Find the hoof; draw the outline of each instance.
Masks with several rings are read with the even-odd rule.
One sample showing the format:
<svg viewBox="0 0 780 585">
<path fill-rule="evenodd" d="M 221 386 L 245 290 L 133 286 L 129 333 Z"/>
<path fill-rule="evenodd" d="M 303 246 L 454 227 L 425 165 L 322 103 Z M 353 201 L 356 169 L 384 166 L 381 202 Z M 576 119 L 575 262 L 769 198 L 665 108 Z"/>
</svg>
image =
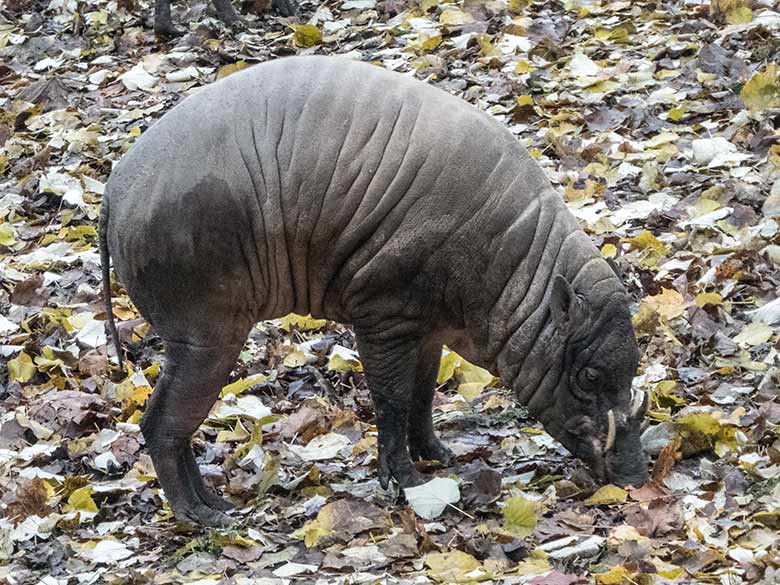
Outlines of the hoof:
<svg viewBox="0 0 780 585">
<path fill-rule="evenodd" d="M 455 456 L 453 452 L 441 442 L 436 436 L 426 444 L 415 447 L 410 446 L 410 452 L 413 460 L 439 461 L 443 466 L 448 467 L 453 464 L 455 460 Z"/>
<path fill-rule="evenodd" d="M 183 36 L 185 31 L 177 28 L 170 22 L 165 23 L 155 23 L 154 30 L 156 36 L 162 39 L 171 39 Z"/>
<path fill-rule="evenodd" d="M 223 512 L 213 508 L 204 504 L 199 504 L 194 506 L 183 508 L 174 508 L 174 514 L 177 520 L 178 520 L 202 526 L 216 528 L 225 528 L 233 525 L 233 520 Z"/>
</svg>

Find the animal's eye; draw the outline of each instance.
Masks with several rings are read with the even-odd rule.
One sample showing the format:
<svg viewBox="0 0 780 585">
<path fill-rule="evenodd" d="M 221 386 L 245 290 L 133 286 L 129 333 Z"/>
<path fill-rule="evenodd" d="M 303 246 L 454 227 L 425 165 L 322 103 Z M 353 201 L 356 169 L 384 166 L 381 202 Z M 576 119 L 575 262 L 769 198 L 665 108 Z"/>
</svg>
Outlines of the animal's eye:
<svg viewBox="0 0 780 585">
<path fill-rule="evenodd" d="M 600 378 L 600 372 L 594 368 L 588 367 L 584 367 L 580 372 L 579 378 L 580 380 L 580 384 L 584 387 L 590 388 L 596 385 Z"/>
</svg>

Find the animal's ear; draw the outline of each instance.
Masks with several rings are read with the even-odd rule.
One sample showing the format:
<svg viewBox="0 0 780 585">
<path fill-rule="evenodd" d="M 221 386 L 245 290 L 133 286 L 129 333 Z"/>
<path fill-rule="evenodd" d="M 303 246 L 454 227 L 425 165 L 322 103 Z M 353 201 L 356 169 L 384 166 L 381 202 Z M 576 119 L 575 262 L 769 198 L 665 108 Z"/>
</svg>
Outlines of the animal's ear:
<svg viewBox="0 0 780 585">
<path fill-rule="evenodd" d="M 577 308 L 579 302 L 573 287 L 565 277 L 559 274 L 554 277 L 550 301 L 550 307 L 551 315 L 554 321 L 559 324 L 563 324 L 571 322 Z"/>
</svg>

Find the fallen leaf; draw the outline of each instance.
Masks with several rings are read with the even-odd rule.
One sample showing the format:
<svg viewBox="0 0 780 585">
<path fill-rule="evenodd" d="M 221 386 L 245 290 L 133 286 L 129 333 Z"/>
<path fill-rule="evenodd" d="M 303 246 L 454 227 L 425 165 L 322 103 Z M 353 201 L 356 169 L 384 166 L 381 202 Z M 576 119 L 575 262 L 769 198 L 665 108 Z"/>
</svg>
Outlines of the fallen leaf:
<svg viewBox="0 0 780 585">
<path fill-rule="evenodd" d="M 520 538 L 524 538 L 532 534 L 538 522 L 538 503 L 529 500 L 522 496 L 516 496 L 507 501 L 503 511 L 504 519 L 504 527 L 511 533 Z"/>
<path fill-rule="evenodd" d="M 460 492 L 457 481 L 447 478 L 435 478 L 427 483 L 414 487 L 404 489 L 404 494 L 408 503 L 418 516 L 429 520 L 436 518 L 446 509 L 448 505 L 457 503 L 460 499 Z"/>
<path fill-rule="evenodd" d="M 606 485 L 597 490 L 593 495 L 582 502 L 587 505 L 597 506 L 602 505 L 609 505 L 618 504 L 626 502 L 628 493 L 624 489 L 610 484 L 611 485 Z"/>
</svg>

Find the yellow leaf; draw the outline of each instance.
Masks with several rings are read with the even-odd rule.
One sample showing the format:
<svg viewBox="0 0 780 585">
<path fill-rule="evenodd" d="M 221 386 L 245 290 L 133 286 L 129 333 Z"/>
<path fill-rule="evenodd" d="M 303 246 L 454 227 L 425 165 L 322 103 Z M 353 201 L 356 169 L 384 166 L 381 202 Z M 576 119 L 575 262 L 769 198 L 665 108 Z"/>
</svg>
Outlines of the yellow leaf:
<svg viewBox="0 0 780 585">
<path fill-rule="evenodd" d="M 499 52 L 492 43 L 492 36 L 484 33 L 477 34 L 477 41 L 480 48 L 481 55 L 484 57 L 492 57 L 496 56 L 500 54 Z"/>
<path fill-rule="evenodd" d="M 424 52 L 429 52 L 435 50 L 441 44 L 442 40 L 442 35 L 434 35 L 428 37 L 423 40 L 420 46 Z"/>
<path fill-rule="evenodd" d="M 637 235 L 631 238 L 624 238 L 622 241 L 630 244 L 631 248 L 643 252 L 640 262 L 647 268 L 654 268 L 662 258 L 671 251 L 669 247 L 657 238 L 650 231 L 644 230 Z"/>
<path fill-rule="evenodd" d="M 473 23 L 474 19 L 470 14 L 456 8 L 446 8 L 441 14 L 438 21 L 443 25 L 455 26 Z"/>
<path fill-rule="evenodd" d="M 736 24 L 748 24 L 752 22 L 753 16 L 752 10 L 746 6 L 740 6 L 729 11 L 726 16 L 726 22 L 733 25 Z"/>
<path fill-rule="evenodd" d="M 735 429 L 724 425 L 710 413 L 695 413 L 683 417 L 675 421 L 682 438 L 682 448 L 683 456 L 687 456 L 714 448 L 718 445 L 726 445 L 733 446 L 735 442 Z"/>
<path fill-rule="evenodd" d="M 652 395 L 653 400 L 662 408 L 685 404 L 685 399 L 680 396 L 676 392 L 678 385 L 675 381 L 669 380 L 665 380 L 658 383 L 654 388 Z"/>
<path fill-rule="evenodd" d="M 59 231 L 59 238 L 68 241 L 93 240 L 97 238 L 97 230 L 96 226 L 83 225 L 79 226 L 70 226 Z"/>
<path fill-rule="evenodd" d="M 440 385 L 453 378 L 455 371 L 460 365 L 463 360 L 457 353 L 451 351 L 442 357 L 436 384 Z"/>
<path fill-rule="evenodd" d="M 454 352 L 450 351 L 442 357 L 437 378 L 437 385 L 441 385 L 453 378 L 459 382 L 458 392 L 468 400 L 472 400 L 477 397 L 485 387 L 493 383 L 494 379 L 493 375 L 486 370 L 469 362 Z"/>
<path fill-rule="evenodd" d="M 92 487 L 82 487 L 72 492 L 68 499 L 67 506 L 64 507 L 64 511 L 82 511 L 92 513 L 98 513 L 98 508 L 91 496 L 94 491 Z"/>
<path fill-rule="evenodd" d="M 217 442 L 231 442 L 244 441 L 252 436 L 243 425 L 239 417 L 232 430 L 220 430 L 217 436 Z"/>
<path fill-rule="evenodd" d="M 775 170 L 780 170 L 780 145 L 774 143 L 769 149 L 767 153 L 767 158 L 770 163 Z"/>
<path fill-rule="evenodd" d="M 334 520 L 333 515 L 334 506 L 327 505 L 320 510 L 316 519 L 308 523 L 293 533 L 293 537 L 304 540 L 305 545 L 309 548 L 317 546 L 320 540 L 329 536 L 333 533 Z"/>
<path fill-rule="evenodd" d="M 136 138 L 141 135 L 142 131 L 141 132 L 141 128 L 136 126 L 130 129 L 129 134 L 132 137 Z"/>
<path fill-rule="evenodd" d="M 519 538 L 524 538 L 532 534 L 538 522 L 538 503 L 529 500 L 522 496 L 517 496 L 508 500 L 503 511 L 504 521 L 504 525 L 507 530 Z"/>
<path fill-rule="evenodd" d="M 143 370 L 143 373 L 146 378 L 152 380 L 158 377 L 160 370 L 160 360 L 155 360 L 151 365 Z"/>
<path fill-rule="evenodd" d="M 674 122 L 680 121 L 687 111 L 687 108 L 684 106 L 679 106 L 672 109 L 668 112 L 668 119 Z"/>
<path fill-rule="evenodd" d="M 719 435 L 721 427 L 721 423 L 714 417 L 710 414 L 706 413 L 696 413 L 680 418 L 677 422 L 678 427 L 683 431 L 687 433 L 697 432 L 712 437 Z"/>
<path fill-rule="evenodd" d="M 609 80 L 602 80 L 588 86 L 585 90 L 586 93 L 595 94 L 603 94 L 610 93 L 621 88 L 621 84 L 617 82 Z"/>
<path fill-rule="evenodd" d="M 597 585 L 622 585 L 626 583 L 632 583 L 632 581 L 629 577 L 628 571 L 622 566 L 614 566 L 616 567 L 611 567 L 609 572 L 595 575 L 595 580 Z"/>
<path fill-rule="evenodd" d="M 463 383 L 475 383 L 482 384 L 483 388 L 493 382 L 494 378 L 490 372 L 463 359 L 456 373 L 457 377 Z"/>
<path fill-rule="evenodd" d="M 584 501 L 584 504 L 597 506 L 598 505 L 608 505 L 624 503 L 627 498 L 627 492 L 621 488 L 614 485 L 609 484 L 602 487 L 598 490 L 590 497 Z"/>
<path fill-rule="evenodd" d="M 552 568 L 548 560 L 542 556 L 544 553 L 541 551 L 534 551 L 529 558 L 518 563 L 514 570 L 519 576 L 528 575 L 537 575 L 548 572 L 553 569 Z"/>
<path fill-rule="evenodd" d="M 521 59 L 517 64 L 515 68 L 515 73 L 520 74 L 531 73 L 537 69 L 529 62 L 527 60 Z"/>
<path fill-rule="evenodd" d="M 448 583 L 469 583 L 490 579 L 490 574 L 479 570 L 483 568 L 479 560 L 464 552 L 457 550 L 448 552 L 427 554 L 424 560 L 425 564 L 429 568 L 428 576 L 439 582 Z"/>
<path fill-rule="evenodd" d="M 219 68 L 216 78 L 218 80 L 237 72 L 247 68 L 249 64 L 242 60 L 234 63 L 225 65 Z"/>
<path fill-rule="evenodd" d="M 21 383 L 28 382 L 35 374 L 37 370 L 31 357 L 27 353 L 23 352 L 15 358 L 8 361 L 7 366 L 9 375 L 12 380 Z"/>
<path fill-rule="evenodd" d="M 757 346 L 770 340 L 775 331 L 772 327 L 763 323 L 757 322 L 749 324 L 733 339 L 735 343 L 745 346 Z"/>
<path fill-rule="evenodd" d="M 303 316 L 292 313 L 279 320 L 280 322 L 280 328 L 288 332 L 294 327 L 301 331 L 318 330 L 327 324 L 327 321 L 323 319 L 315 319 L 310 315 Z"/>
<path fill-rule="evenodd" d="M 666 131 L 658 134 L 645 142 L 646 148 L 657 148 L 663 145 L 677 141 L 679 139 L 679 135 L 673 132 Z"/>
<path fill-rule="evenodd" d="M 470 403 L 472 402 L 481 394 L 485 387 L 485 385 L 477 382 L 478 383 L 465 383 L 458 385 L 457 392 Z"/>
<path fill-rule="evenodd" d="M 509 12 L 517 14 L 523 12 L 524 8 L 529 4 L 530 0 L 509 0 L 508 4 L 508 8 Z"/>
<path fill-rule="evenodd" d="M 696 297 L 695 302 L 698 307 L 702 308 L 708 305 L 721 305 L 723 300 L 720 294 L 711 292 L 709 293 L 705 292 L 703 293 L 699 293 Z"/>
<path fill-rule="evenodd" d="M 0 226 L 0 246 L 10 247 L 16 243 L 13 229 L 10 223 L 2 223 Z"/>
<path fill-rule="evenodd" d="M 651 308 L 663 319 L 667 321 L 672 320 L 682 315 L 684 311 L 684 299 L 680 293 L 673 289 L 662 288 L 662 292 L 660 294 L 648 297 L 642 300 L 642 304 L 645 304 Z"/>
<path fill-rule="evenodd" d="M 766 109 L 780 107 L 780 70 L 775 63 L 770 63 L 764 71 L 758 72 L 744 85 L 740 94 L 741 99 L 750 110 L 760 111 Z"/>
<path fill-rule="evenodd" d="M 283 363 L 286 367 L 291 368 L 299 367 L 307 364 L 308 361 L 304 352 L 300 351 L 294 351 L 284 357 Z"/>
<path fill-rule="evenodd" d="M 564 193 L 564 198 L 568 201 L 574 201 L 584 199 L 596 198 L 604 194 L 606 186 L 598 181 L 594 181 L 590 179 L 586 179 L 584 185 L 577 187 L 574 181 L 570 181 L 567 186 Z"/>
<path fill-rule="evenodd" d="M 294 26 L 293 43 L 296 47 L 303 48 L 308 48 L 320 44 L 322 41 L 322 32 L 315 25 L 307 24 Z"/>
<path fill-rule="evenodd" d="M 153 390 L 150 385 L 141 385 L 136 387 L 135 387 L 128 397 L 127 402 L 129 405 L 133 405 L 139 407 L 143 405 L 146 401 Z"/>
<path fill-rule="evenodd" d="M 522 107 L 529 106 L 533 106 L 534 101 L 532 95 L 523 95 L 517 96 L 516 100 L 517 106 Z"/>
<path fill-rule="evenodd" d="M 780 530 L 780 510 L 776 510 L 774 511 L 768 511 L 758 512 L 753 515 L 752 519 L 762 525 L 774 530 Z"/>
<path fill-rule="evenodd" d="M 267 376 L 260 374 L 256 374 L 243 378 L 242 378 L 234 382 L 223 387 L 220 393 L 220 399 L 230 394 L 239 395 L 247 389 L 255 385 L 263 383 L 267 380 Z"/>
<path fill-rule="evenodd" d="M 335 371 L 343 373 L 348 372 L 362 372 L 363 368 L 362 363 L 357 359 L 348 359 L 337 353 L 331 355 L 327 364 L 327 369 L 331 371 Z"/>
<path fill-rule="evenodd" d="M 608 243 L 603 245 L 600 251 L 601 256 L 605 258 L 615 258 L 617 254 L 617 249 L 615 245 Z"/>
<path fill-rule="evenodd" d="M 64 361 L 57 356 L 54 349 L 50 346 L 43 347 L 42 355 L 37 356 L 34 361 L 38 368 L 42 372 L 50 372 L 55 369 L 64 367 L 65 365 Z"/>
</svg>

